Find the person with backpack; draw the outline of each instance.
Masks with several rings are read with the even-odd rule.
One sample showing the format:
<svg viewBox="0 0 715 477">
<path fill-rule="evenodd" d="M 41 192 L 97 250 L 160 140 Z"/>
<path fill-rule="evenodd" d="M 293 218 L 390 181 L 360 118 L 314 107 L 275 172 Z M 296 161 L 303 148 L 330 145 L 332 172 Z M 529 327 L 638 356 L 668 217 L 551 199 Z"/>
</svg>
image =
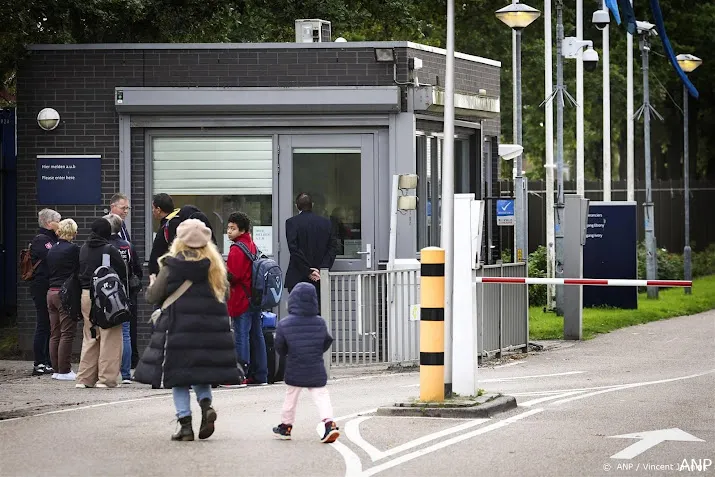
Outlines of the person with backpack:
<svg viewBox="0 0 715 477">
<path fill-rule="evenodd" d="M 52 375 L 53 379 L 65 381 L 75 381 L 76 375 L 71 368 L 71 359 L 72 347 L 76 330 L 76 322 L 71 310 L 63 305 L 61 297 L 62 288 L 68 280 L 75 280 L 79 270 L 79 247 L 72 242 L 76 236 L 78 228 L 76 222 L 71 219 L 63 219 L 59 224 L 57 234 L 59 241 L 52 248 L 47 255 L 47 261 L 49 272 L 49 289 L 47 295 L 48 310 L 51 324 L 50 351 L 52 366 L 56 372 Z M 72 290 L 76 294 L 80 290 Z M 73 299 L 77 297 L 69 297 Z"/>
<path fill-rule="evenodd" d="M 261 310 L 250 303 L 253 292 L 253 256 L 257 255 L 258 250 L 249 233 L 251 224 L 248 216 L 241 212 L 235 212 L 229 215 L 227 226 L 227 236 L 232 243 L 228 255 L 227 263 L 228 277 L 231 288 L 228 304 L 228 310 L 233 322 L 236 352 L 239 362 L 247 371 L 247 377 L 243 384 L 258 385 L 267 384 L 268 380 L 266 345 L 262 331 L 261 316 Z"/>
<path fill-rule="evenodd" d="M 82 348 L 76 388 L 113 388 L 120 385 L 119 378 L 122 353 L 122 327 L 118 326 L 105 328 L 97 323 L 100 318 L 106 319 L 106 309 L 99 309 L 97 302 L 98 294 L 104 292 L 96 286 L 98 282 L 97 271 L 104 268 L 108 275 L 113 275 L 119 281 L 113 285 L 122 289 L 124 300 L 128 289 L 126 265 L 119 250 L 112 246 L 109 241 L 112 231 L 110 223 L 105 218 L 99 218 L 92 223 L 90 236 L 80 250 L 80 282 L 82 290 L 81 307 L 84 320 Z M 127 308 L 127 320 L 128 318 L 128 302 L 116 304 Z M 109 260 L 107 265 L 105 255 Z"/>
<path fill-rule="evenodd" d="M 226 269 L 222 257 L 217 248 L 210 240 L 212 232 L 198 219 L 188 219 L 178 226 L 177 235 L 168 254 L 160 259 L 160 273 L 146 291 L 147 302 L 160 305 L 151 339 L 136 369 L 134 377 L 137 382 L 150 384 L 155 388 L 171 388 L 177 417 L 180 427 L 170 438 L 174 441 L 194 441 L 190 395 L 192 386 L 201 410 L 201 422 L 198 435 L 199 439 L 205 439 L 213 435 L 217 414 L 212 405 L 211 385 L 226 384 L 239 384 L 243 379 L 243 373 L 237 363 L 230 320 L 225 300 L 228 288 Z"/>
<path fill-rule="evenodd" d="M 318 301 L 316 289 L 313 285 L 306 283 L 297 283 L 288 297 L 288 316 L 278 322 L 276 337 L 276 348 L 281 355 L 286 356 L 285 382 L 288 388 L 283 406 L 280 424 L 273 429 L 274 436 L 283 439 L 290 439 L 295 418 L 297 403 L 302 389 L 307 388 L 318 408 L 324 429 L 321 442 L 326 443 L 333 443 L 340 435 L 339 429 L 333 419 L 333 411 L 327 387 L 327 373 L 324 365 L 323 354 L 331 347 L 333 340 L 327 329 L 325 321 L 319 314 Z"/>
<path fill-rule="evenodd" d="M 171 244 L 176 236 L 176 229 L 181 221 L 179 216 L 180 209 L 174 207 L 174 203 L 172 197 L 165 193 L 155 194 L 152 200 L 152 214 L 155 220 L 159 220 L 160 225 L 154 238 L 148 264 L 150 279 L 153 274 L 154 279 L 159 271 L 158 259 L 167 253 Z"/>
<path fill-rule="evenodd" d="M 49 345 L 51 329 L 47 300 L 47 296 L 49 288 L 49 271 L 46 261 L 48 252 L 58 241 L 56 231 L 62 218 L 59 213 L 51 209 L 42 209 L 38 214 L 39 230 L 37 234 L 32 240 L 29 247 L 21 253 L 22 280 L 30 281 L 30 293 L 36 309 L 36 325 L 33 344 L 34 362 L 32 374 L 34 376 L 54 373 L 49 352 Z"/>
</svg>

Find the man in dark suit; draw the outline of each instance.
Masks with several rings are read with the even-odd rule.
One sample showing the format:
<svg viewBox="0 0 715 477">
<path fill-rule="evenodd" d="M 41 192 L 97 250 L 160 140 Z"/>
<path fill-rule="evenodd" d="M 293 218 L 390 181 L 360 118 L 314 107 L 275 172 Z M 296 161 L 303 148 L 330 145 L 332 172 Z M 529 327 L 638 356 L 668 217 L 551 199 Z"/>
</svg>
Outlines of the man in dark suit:
<svg viewBox="0 0 715 477">
<path fill-rule="evenodd" d="M 290 253 L 290 259 L 285 279 L 285 286 L 290 292 L 297 283 L 304 282 L 312 283 L 315 287 L 320 301 L 320 278 L 319 269 L 324 268 L 330 269 L 333 265 L 337 254 L 337 242 L 330 219 L 312 213 L 313 201 L 310 195 L 306 193 L 299 193 L 296 199 L 296 204 L 299 214 L 286 220 L 285 226 L 287 243 Z"/>
</svg>

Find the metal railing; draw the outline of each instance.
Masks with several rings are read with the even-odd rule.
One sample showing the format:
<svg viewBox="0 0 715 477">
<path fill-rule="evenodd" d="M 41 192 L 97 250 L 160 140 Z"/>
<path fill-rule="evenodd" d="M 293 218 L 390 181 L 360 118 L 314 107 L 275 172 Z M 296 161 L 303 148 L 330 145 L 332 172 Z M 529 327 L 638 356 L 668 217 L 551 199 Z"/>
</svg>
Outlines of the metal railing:
<svg viewBox="0 0 715 477">
<path fill-rule="evenodd" d="M 419 268 L 401 270 L 392 270 L 337 272 L 321 271 L 321 312 L 334 339 L 331 353 L 326 353 L 326 364 L 337 366 L 380 364 L 415 363 L 419 361 Z"/>
<path fill-rule="evenodd" d="M 529 327 L 528 322 L 528 285 L 520 285 L 486 284 L 479 283 L 475 284 L 477 296 L 478 352 L 480 357 L 487 357 L 494 354 L 499 358 L 504 351 L 520 349 L 524 351 L 528 350 Z M 503 264 L 487 265 L 475 271 L 475 276 L 482 277 L 527 277 L 527 266 L 524 262 Z"/>
<path fill-rule="evenodd" d="M 419 364 L 419 332 L 420 268 L 402 270 L 393 270 L 334 272 L 321 269 L 321 313 L 334 340 L 331 353 L 326 353 L 326 366 L 359 366 L 375 364 Z M 519 349 L 527 350 L 529 333 L 528 316 L 528 285 L 473 284 L 477 300 L 478 351 L 479 357 L 501 356 L 502 352 Z M 476 277 L 525 277 L 527 268 L 525 263 L 485 265 L 474 272 Z"/>
</svg>

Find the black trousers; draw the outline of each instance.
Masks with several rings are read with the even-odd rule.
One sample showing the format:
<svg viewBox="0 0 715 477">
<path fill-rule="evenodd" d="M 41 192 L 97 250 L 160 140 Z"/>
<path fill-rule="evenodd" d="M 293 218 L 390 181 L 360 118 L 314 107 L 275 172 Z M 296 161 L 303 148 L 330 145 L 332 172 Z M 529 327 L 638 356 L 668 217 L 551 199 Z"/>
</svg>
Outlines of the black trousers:
<svg viewBox="0 0 715 477">
<path fill-rule="evenodd" d="M 138 320 L 138 308 L 137 304 L 138 294 L 132 297 L 130 308 L 131 317 L 130 322 L 130 338 L 132 350 L 131 356 L 132 368 L 135 368 L 140 358 L 138 350 L 138 340 L 137 336 Z"/>
<path fill-rule="evenodd" d="M 51 331 L 49 313 L 47 303 L 47 295 L 49 287 L 49 282 L 39 283 L 33 282 L 30 286 L 30 293 L 36 309 L 36 326 L 33 343 L 34 365 L 45 364 L 51 367 L 51 362 L 49 350 L 49 344 Z"/>
</svg>

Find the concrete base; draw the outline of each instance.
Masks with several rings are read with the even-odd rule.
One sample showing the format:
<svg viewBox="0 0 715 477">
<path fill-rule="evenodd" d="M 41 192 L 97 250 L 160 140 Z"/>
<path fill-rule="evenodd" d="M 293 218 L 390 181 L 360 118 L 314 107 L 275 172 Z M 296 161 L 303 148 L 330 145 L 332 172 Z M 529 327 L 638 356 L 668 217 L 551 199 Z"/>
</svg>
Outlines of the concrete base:
<svg viewBox="0 0 715 477">
<path fill-rule="evenodd" d="M 377 415 L 382 416 L 440 417 L 445 418 L 489 418 L 496 414 L 517 408 L 517 403 L 515 397 L 492 393 L 486 393 L 477 397 L 459 397 L 447 399 L 443 402 L 422 402 L 417 400 L 396 403 L 392 406 L 378 408 Z"/>
</svg>

